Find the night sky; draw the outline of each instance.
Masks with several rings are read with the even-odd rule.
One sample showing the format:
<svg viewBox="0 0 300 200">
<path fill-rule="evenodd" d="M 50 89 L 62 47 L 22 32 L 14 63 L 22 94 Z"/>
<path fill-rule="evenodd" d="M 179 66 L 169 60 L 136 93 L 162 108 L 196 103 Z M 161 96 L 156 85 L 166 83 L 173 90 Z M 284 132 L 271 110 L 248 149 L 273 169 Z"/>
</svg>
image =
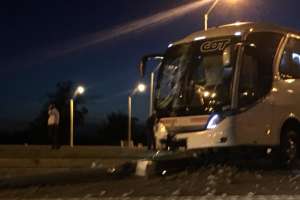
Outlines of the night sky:
<svg viewBox="0 0 300 200">
<path fill-rule="evenodd" d="M 35 118 L 46 99 L 47 93 L 53 91 L 57 82 L 65 80 L 71 80 L 87 87 L 86 96 L 88 100 L 87 106 L 89 110 L 88 120 L 94 122 L 99 120 L 112 111 L 127 111 L 127 97 L 130 91 L 139 80 L 137 65 L 141 56 L 150 53 L 164 52 L 168 44 L 202 28 L 202 16 L 207 6 L 192 11 L 163 23 L 157 23 L 120 36 L 114 30 L 123 25 L 176 7 L 195 2 L 195 0 L 88 0 L 19 0 L 1 1 L 0 12 L 0 22 L 1 26 L 0 37 L 0 83 L 1 87 L 0 110 L 0 120 L 21 121 L 27 122 Z M 235 5 L 227 4 L 228 0 L 224 0 L 217 7 L 210 16 L 209 26 L 214 26 L 239 21 L 269 22 L 294 28 L 300 30 L 299 0 L 237 0 Z M 146 119 L 148 109 L 147 94 L 135 96 L 133 100 L 133 114 L 141 119 Z M 117 36 L 104 41 L 100 38 L 112 34 Z"/>
</svg>

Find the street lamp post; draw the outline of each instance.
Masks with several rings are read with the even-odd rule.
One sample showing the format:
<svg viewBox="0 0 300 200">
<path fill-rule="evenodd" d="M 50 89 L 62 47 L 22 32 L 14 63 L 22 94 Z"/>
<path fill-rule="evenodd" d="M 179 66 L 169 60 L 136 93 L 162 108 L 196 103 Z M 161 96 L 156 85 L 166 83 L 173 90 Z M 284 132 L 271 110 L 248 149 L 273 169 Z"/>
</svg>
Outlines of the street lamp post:
<svg viewBox="0 0 300 200">
<path fill-rule="evenodd" d="M 145 84 L 140 83 L 132 92 L 128 97 L 128 147 L 131 147 L 132 133 L 132 96 L 136 94 L 138 92 L 143 92 L 147 89 L 146 88 Z"/>
<path fill-rule="evenodd" d="M 220 1 L 221 0 L 214 0 L 214 3 L 213 3 L 205 14 L 204 17 L 204 30 L 206 31 L 208 28 L 208 19 L 209 15 L 217 5 Z M 233 4 L 236 3 L 237 0 L 228 0 L 229 2 L 229 3 Z"/>
<path fill-rule="evenodd" d="M 150 95 L 149 110 L 149 117 L 152 116 L 153 110 L 153 104 L 154 88 L 154 76 L 155 76 L 154 72 L 151 72 L 150 81 Z"/>
<path fill-rule="evenodd" d="M 74 146 L 74 99 L 75 97 L 84 93 L 85 89 L 83 86 L 78 86 L 70 100 L 70 147 L 73 148 Z"/>
<path fill-rule="evenodd" d="M 132 97 L 130 96 L 128 96 L 128 147 L 130 147 L 132 134 L 132 127 L 131 129 L 132 122 L 132 118 L 131 113 L 132 115 L 132 106 L 131 108 L 132 104 Z"/>
<path fill-rule="evenodd" d="M 74 133 L 74 101 L 72 97 L 70 100 L 70 147 L 74 148 L 73 147 L 73 143 L 74 139 L 73 141 Z"/>
<path fill-rule="evenodd" d="M 221 0 L 215 0 L 213 4 L 212 5 L 205 14 L 204 17 L 204 30 L 206 31 L 208 28 L 208 17 L 209 15 L 219 2 Z"/>
</svg>

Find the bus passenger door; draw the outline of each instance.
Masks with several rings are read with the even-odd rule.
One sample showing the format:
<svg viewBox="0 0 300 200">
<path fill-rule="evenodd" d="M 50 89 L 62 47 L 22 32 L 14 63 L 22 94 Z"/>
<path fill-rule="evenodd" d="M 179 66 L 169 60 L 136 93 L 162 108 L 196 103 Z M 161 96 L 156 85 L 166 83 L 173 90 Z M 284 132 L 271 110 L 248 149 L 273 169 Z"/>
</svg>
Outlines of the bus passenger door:
<svg viewBox="0 0 300 200">
<path fill-rule="evenodd" d="M 280 34 L 274 33 L 251 33 L 247 39 L 247 45 L 244 46 L 244 51 L 240 68 L 239 81 L 237 93 L 237 112 L 235 120 L 236 136 L 236 140 L 237 144 L 246 145 L 268 145 L 274 143 L 271 132 L 272 116 L 272 107 L 273 95 L 271 91 L 273 78 L 273 63 L 277 48 L 282 37 Z"/>
</svg>

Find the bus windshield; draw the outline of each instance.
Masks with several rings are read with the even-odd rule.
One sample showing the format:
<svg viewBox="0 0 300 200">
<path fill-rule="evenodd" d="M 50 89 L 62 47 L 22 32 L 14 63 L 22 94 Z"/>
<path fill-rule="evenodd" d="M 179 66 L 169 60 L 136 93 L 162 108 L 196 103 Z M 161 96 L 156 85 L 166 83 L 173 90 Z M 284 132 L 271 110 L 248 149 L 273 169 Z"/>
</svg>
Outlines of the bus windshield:
<svg viewBox="0 0 300 200">
<path fill-rule="evenodd" d="M 161 117 L 174 116 L 200 115 L 229 110 L 231 103 L 232 85 L 235 62 L 235 44 L 240 41 L 238 37 L 229 37 L 227 38 L 219 38 L 208 40 L 195 41 L 191 43 L 176 45 L 168 49 L 166 53 L 161 67 L 158 74 L 158 80 L 156 88 L 156 99 L 155 104 L 157 112 Z"/>
</svg>

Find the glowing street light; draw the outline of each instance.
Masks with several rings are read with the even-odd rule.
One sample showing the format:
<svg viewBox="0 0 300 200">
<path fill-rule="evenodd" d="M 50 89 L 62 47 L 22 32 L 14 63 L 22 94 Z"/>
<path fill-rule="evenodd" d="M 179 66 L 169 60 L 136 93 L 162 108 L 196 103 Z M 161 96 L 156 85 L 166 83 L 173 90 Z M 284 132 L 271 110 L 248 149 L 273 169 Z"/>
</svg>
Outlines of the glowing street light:
<svg viewBox="0 0 300 200">
<path fill-rule="evenodd" d="M 139 85 L 138 83 L 137 90 L 140 92 L 144 92 L 146 89 L 146 85 L 142 83 L 140 83 Z"/>
<path fill-rule="evenodd" d="M 75 91 L 70 100 L 70 147 L 74 148 L 74 98 L 76 98 L 76 96 L 81 95 L 85 92 L 85 88 L 82 86 L 78 86 Z"/>
<path fill-rule="evenodd" d="M 204 17 L 204 30 L 206 31 L 208 28 L 208 17 L 209 15 L 220 1 L 221 0 L 214 0 L 214 3 L 212 5 L 205 14 Z M 237 0 L 226 0 L 230 3 L 233 4 L 237 3 L 235 2 L 239 0 Z"/>
<path fill-rule="evenodd" d="M 132 130 L 132 96 L 133 96 L 138 92 L 140 93 L 145 92 L 146 88 L 146 85 L 142 83 L 139 83 L 137 86 L 128 97 L 128 147 L 131 147 Z"/>
<path fill-rule="evenodd" d="M 85 92 L 85 88 L 82 86 L 78 86 L 74 94 L 76 97 L 76 95 L 80 95 L 84 93 Z"/>
</svg>

